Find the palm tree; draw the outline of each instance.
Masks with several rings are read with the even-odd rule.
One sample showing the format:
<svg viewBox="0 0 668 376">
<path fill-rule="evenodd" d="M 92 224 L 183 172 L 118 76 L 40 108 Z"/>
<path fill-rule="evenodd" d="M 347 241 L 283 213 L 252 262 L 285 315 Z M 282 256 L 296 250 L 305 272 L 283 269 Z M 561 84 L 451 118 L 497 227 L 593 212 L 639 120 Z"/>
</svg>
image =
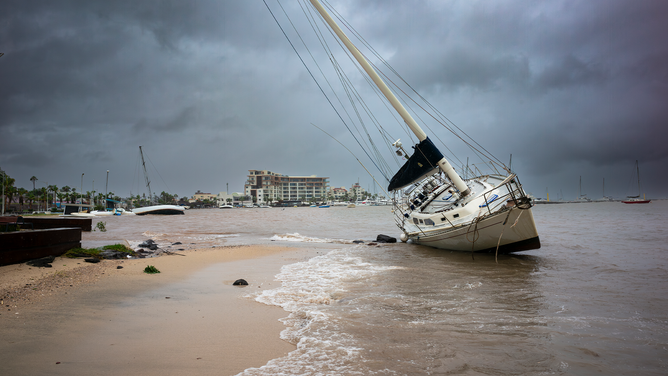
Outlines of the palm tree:
<svg viewBox="0 0 668 376">
<path fill-rule="evenodd" d="M 46 187 L 43 187 L 39 190 L 38 190 L 41 195 L 42 200 L 40 201 L 44 202 L 44 208 L 46 211 L 47 206 L 48 192 Z"/>
<path fill-rule="evenodd" d="M 35 192 L 34 190 L 27 193 L 27 199 L 29 202 L 29 210 L 32 211 L 33 206 L 33 202 L 34 202 L 36 198 Z"/>
<path fill-rule="evenodd" d="M 35 187 L 35 181 L 39 180 L 34 176 L 33 175 L 30 179 L 33 183 L 33 190 L 34 192 L 36 188 Z"/>
<path fill-rule="evenodd" d="M 58 192 L 57 195 L 59 201 L 62 205 L 62 203 L 68 196 L 67 194 L 62 192 Z M 61 208 L 62 206 L 61 204 Z"/>
<path fill-rule="evenodd" d="M 24 199 L 26 195 L 29 192 L 24 188 L 18 188 L 17 193 L 19 204 L 20 212 L 24 211 L 23 210 Z"/>
<path fill-rule="evenodd" d="M 55 185 L 49 185 L 47 188 L 47 189 L 50 193 L 54 193 L 58 192 L 58 187 Z M 49 197 L 49 201 L 52 202 L 54 202 L 51 200 L 53 196 L 51 194 Z"/>
<path fill-rule="evenodd" d="M 6 174 L 3 171 L 4 177 L 3 181 L 4 193 L 5 194 L 4 198 L 6 202 L 6 207 L 8 207 L 12 200 L 12 198 L 14 191 L 12 188 L 14 188 L 15 179 L 10 177 Z"/>
</svg>

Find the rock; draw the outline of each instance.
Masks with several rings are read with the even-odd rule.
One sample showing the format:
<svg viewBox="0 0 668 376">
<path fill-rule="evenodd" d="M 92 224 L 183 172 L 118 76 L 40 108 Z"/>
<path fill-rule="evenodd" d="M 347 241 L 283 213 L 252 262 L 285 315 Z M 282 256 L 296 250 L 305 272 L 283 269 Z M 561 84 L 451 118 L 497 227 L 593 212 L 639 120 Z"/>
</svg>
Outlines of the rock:
<svg viewBox="0 0 668 376">
<path fill-rule="evenodd" d="M 148 248 L 151 250 L 156 250 L 158 249 L 158 245 L 151 239 L 149 239 L 144 242 L 139 244 L 138 246 L 142 248 Z"/>
<path fill-rule="evenodd" d="M 46 256 L 46 257 L 38 259 L 27 261 L 26 264 L 31 266 L 40 267 L 52 267 L 51 263 L 55 260 L 55 256 Z"/>
<path fill-rule="evenodd" d="M 129 253 L 112 250 L 105 250 L 100 253 L 101 257 L 105 259 L 126 259 L 128 254 Z"/>
<path fill-rule="evenodd" d="M 233 284 L 234 286 L 247 285 L 248 285 L 248 282 L 246 280 L 242 279 L 240 279 L 236 280 Z"/>
<path fill-rule="evenodd" d="M 180 245 L 183 243 L 179 242 L 174 242 L 176 243 L 172 243 L 172 245 Z"/>
<path fill-rule="evenodd" d="M 117 266 L 117 269 L 123 269 L 123 266 L 119 266 L 121 265 Z"/>
<path fill-rule="evenodd" d="M 361 240 L 355 240 L 351 242 L 355 244 L 361 244 L 365 242 Z"/>
<path fill-rule="evenodd" d="M 99 263 L 100 261 L 100 259 L 94 258 L 88 258 L 84 259 L 85 262 L 92 263 Z"/>
<path fill-rule="evenodd" d="M 380 233 L 377 237 L 376 242 L 381 243 L 396 243 L 396 238 L 389 236 L 381 234 Z"/>
</svg>

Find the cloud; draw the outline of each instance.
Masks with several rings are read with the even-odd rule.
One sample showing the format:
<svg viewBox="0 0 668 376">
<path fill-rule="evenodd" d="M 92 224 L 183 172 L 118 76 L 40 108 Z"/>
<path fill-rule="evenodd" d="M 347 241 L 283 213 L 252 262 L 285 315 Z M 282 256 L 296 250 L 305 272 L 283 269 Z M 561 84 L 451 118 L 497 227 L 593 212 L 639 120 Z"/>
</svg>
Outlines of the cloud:
<svg viewBox="0 0 668 376">
<path fill-rule="evenodd" d="M 240 191 L 248 169 L 271 169 L 282 173 L 330 176 L 332 186 L 348 186 L 359 178 L 371 180 L 342 147 L 309 124 L 314 123 L 347 145 L 369 167 L 373 167 L 321 94 L 262 2 L 230 1 L 17 1 L 4 1 L 0 15 L 0 103 L 0 165 L 23 187 L 32 175 L 51 184 L 78 186 L 82 171 L 87 179 L 103 181 L 106 170 L 111 169 L 115 193 L 129 192 L 140 144 L 144 146 L 176 193 L 186 195 L 198 189 L 217 192 L 230 182 L 230 190 Z M 343 17 L 417 90 L 460 127 L 505 162 L 511 155 L 526 187 L 553 186 L 585 176 L 598 183 L 605 175 L 615 190 L 613 177 L 640 159 L 653 194 L 665 196 L 667 157 L 665 147 L 668 93 L 667 5 L 662 2 L 592 1 L 588 2 L 507 0 L 498 2 L 350 1 L 330 1 Z M 308 64 L 309 54 L 302 48 L 300 36 L 312 46 L 314 35 L 297 2 L 280 3 L 300 33 L 298 37 L 275 0 L 266 1 Z M 454 144 L 454 136 L 432 125 L 434 135 L 448 144 L 462 165 L 473 153 Z M 395 139 L 409 139 L 395 118 L 380 114 L 377 119 Z M 325 68 L 328 59 L 314 48 L 311 52 Z M 386 147 L 379 141 L 380 152 L 387 156 Z M 353 82 L 361 82 L 361 77 L 352 75 Z M 368 88 L 359 88 L 366 99 Z"/>
</svg>

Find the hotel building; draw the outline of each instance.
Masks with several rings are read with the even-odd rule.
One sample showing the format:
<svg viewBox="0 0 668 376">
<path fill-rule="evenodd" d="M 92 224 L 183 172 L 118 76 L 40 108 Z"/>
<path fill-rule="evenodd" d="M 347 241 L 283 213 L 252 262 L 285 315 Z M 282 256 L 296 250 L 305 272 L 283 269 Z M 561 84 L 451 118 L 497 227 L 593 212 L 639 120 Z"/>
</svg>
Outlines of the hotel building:
<svg viewBox="0 0 668 376">
<path fill-rule="evenodd" d="M 249 170 L 249 174 L 244 189 L 245 195 L 253 197 L 256 204 L 267 204 L 271 202 L 284 201 L 326 201 L 326 195 L 328 188 L 328 177 L 317 177 L 316 175 L 306 176 L 292 176 L 284 175 L 265 170 Z"/>
</svg>

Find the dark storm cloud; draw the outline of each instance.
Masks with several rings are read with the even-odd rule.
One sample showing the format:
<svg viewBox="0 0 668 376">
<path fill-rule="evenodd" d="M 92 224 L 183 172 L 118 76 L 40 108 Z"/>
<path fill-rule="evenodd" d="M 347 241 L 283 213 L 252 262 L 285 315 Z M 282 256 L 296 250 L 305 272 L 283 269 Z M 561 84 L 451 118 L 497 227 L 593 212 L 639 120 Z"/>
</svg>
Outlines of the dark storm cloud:
<svg viewBox="0 0 668 376">
<path fill-rule="evenodd" d="M 366 174 L 340 146 L 309 124 L 316 123 L 349 146 L 355 143 L 328 106 L 261 1 L 80 1 L 3 1 L 0 10 L 0 100 L 0 166 L 26 188 L 32 175 L 51 184 L 78 186 L 81 173 L 99 183 L 110 168 L 115 191 L 127 195 L 137 160 L 138 145 L 142 145 L 175 193 L 188 196 L 197 189 L 219 192 L 230 182 L 230 190 L 240 191 L 248 169 L 269 169 L 280 173 L 330 176 L 332 186 L 347 186 Z M 513 153 L 513 167 L 521 173 L 523 183 L 538 195 L 547 187 L 573 187 L 581 174 L 596 184 L 605 176 L 614 189 L 616 175 L 624 175 L 639 158 L 655 196 L 666 196 L 663 173 L 668 165 L 667 131 L 668 71 L 667 23 L 668 3 L 657 1 L 418 1 L 341 1 L 330 2 L 409 82 L 455 122 L 504 161 Z M 298 27 L 304 26 L 300 6 L 294 1 L 281 3 Z M 289 33 L 291 28 L 274 0 L 267 2 Z"/>
</svg>

